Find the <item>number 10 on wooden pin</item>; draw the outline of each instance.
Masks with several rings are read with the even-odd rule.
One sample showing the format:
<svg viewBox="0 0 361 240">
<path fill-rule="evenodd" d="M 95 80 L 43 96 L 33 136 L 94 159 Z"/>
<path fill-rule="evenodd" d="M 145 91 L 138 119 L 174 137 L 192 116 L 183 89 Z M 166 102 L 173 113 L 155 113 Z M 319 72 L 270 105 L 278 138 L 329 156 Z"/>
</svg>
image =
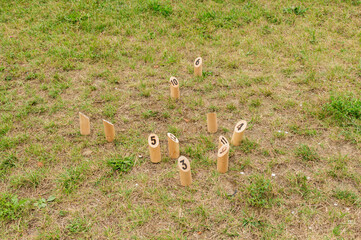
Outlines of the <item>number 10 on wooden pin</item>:
<svg viewBox="0 0 361 240">
<path fill-rule="evenodd" d="M 180 156 L 178 159 L 178 166 L 180 177 L 180 181 L 182 186 L 190 186 L 192 182 L 192 178 L 191 173 L 190 164 L 189 160 L 185 157 L 184 156 Z"/>
<path fill-rule="evenodd" d="M 180 93 L 179 84 L 178 80 L 174 77 L 171 77 L 170 80 L 170 94 L 172 99 L 179 99 L 180 97 Z"/>
<path fill-rule="evenodd" d="M 149 135 L 148 140 L 149 149 L 151 162 L 155 163 L 159 163 L 161 161 L 161 157 L 160 144 L 158 136 L 155 134 L 153 133 Z"/>
</svg>

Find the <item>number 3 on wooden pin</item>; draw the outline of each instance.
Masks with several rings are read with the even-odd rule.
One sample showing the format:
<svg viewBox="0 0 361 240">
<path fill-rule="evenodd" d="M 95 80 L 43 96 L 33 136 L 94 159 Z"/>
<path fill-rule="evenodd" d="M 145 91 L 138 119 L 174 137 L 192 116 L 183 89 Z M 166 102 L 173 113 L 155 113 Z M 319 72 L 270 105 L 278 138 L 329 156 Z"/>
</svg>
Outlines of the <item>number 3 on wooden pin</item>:
<svg viewBox="0 0 361 240">
<path fill-rule="evenodd" d="M 182 156 L 178 158 L 178 166 L 180 177 L 181 185 L 183 186 L 187 186 L 191 185 L 192 181 L 191 173 L 190 164 L 189 160 L 186 157 Z"/>
<path fill-rule="evenodd" d="M 170 80 L 170 94 L 172 99 L 179 99 L 180 97 L 180 93 L 179 84 L 178 80 L 174 77 L 171 77 Z"/>
<path fill-rule="evenodd" d="M 149 135 L 148 140 L 149 149 L 151 162 L 156 163 L 160 162 L 161 161 L 161 157 L 160 144 L 158 136 L 155 134 L 153 133 Z"/>
</svg>

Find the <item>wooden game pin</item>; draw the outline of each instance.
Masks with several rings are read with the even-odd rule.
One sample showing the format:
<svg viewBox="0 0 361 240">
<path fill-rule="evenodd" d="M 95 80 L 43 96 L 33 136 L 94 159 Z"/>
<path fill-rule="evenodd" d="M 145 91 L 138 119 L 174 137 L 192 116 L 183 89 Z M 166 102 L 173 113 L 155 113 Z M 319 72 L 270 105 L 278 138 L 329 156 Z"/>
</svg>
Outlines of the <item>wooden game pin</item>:
<svg viewBox="0 0 361 240">
<path fill-rule="evenodd" d="M 209 133 L 213 133 L 217 132 L 217 116 L 216 112 L 210 112 L 212 113 L 207 113 L 207 128 Z"/>
<path fill-rule="evenodd" d="M 229 151 L 229 145 L 227 144 L 225 145 L 224 145 L 218 150 L 217 157 L 217 168 L 218 172 L 222 173 L 226 173 L 228 170 Z"/>
<path fill-rule="evenodd" d="M 179 84 L 178 80 L 174 77 L 171 77 L 170 80 L 170 94 L 172 99 L 179 99 L 180 97 L 180 93 Z"/>
<path fill-rule="evenodd" d="M 168 139 L 168 146 L 169 154 L 170 158 L 174 159 L 178 158 L 180 154 L 179 147 L 179 140 L 171 133 L 167 133 Z"/>
<path fill-rule="evenodd" d="M 202 76 L 202 59 L 203 58 L 199 57 L 195 59 L 194 66 L 194 75 L 197 76 Z"/>
<path fill-rule="evenodd" d="M 190 164 L 189 160 L 185 157 L 184 156 L 180 156 L 178 159 L 178 166 L 180 177 L 180 181 L 182 186 L 190 186 L 192 182 L 192 178 L 191 173 Z"/>
<path fill-rule="evenodd" d="M 229 145 L 229 143 L 227 139 L 225 138 L 227 137 L 221 136 L 219 138 L 219 142 L 218 149 L 222 147 L 224 145 Z"/>
<path fill-rule="evenodd" d="M 107 141 L 109 142 L 113 142 L 114 138 L 115 138 L 115 134 L 114 125 L 108 121 L 107 121 L 103 119 L 104 130 L 106 138 Z"/>
<path fill-rule="evenodd" d="M 244 136 L 244 132 L 247 126 L 247 122 L 244 120 L 242 120 L 238 122 L 235 127 L 234 130 L 232 137 L 231 142 L 232 145 L 236 146 L 240 145 L 241 141 L 242 141 Z"/>
<path fill-rule="evenodd" d="M 159 163 L 161 161 L 161 157 L 160 144 L 158 136 L 155 134 L 153 133 L 149 135 L 148 140 L 149 147 L 150 157 L 151 162 L 155 163 Z"/>
<path fill-rule="evenodd" d="M 90 122 L 89 117 L 88 117 L 82 113 L 80 111 L 79 113 L 80 130 L 81 135 L 89 135 L 90 133 Z"/>
</svg>

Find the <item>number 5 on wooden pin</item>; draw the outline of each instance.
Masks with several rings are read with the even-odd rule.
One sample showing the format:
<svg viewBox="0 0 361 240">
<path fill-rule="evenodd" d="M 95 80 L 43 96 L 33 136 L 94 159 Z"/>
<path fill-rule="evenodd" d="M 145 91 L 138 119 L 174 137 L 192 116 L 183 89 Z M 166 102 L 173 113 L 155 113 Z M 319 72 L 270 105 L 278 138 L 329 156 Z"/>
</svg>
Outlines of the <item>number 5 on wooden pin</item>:
<svg viewBox="0 0 361 240">
<path fill-rule="evenodd" d="M 169 154 L 170 158 L 174 159 L 178 158 L 180 154 L 179 147 L 179 140 L 171 133 L 167 133 L 168 139 L 168 146 Z"/>
<path fill-rule="evenodd" d="M 103 119 L 104 130 L 105 132 L 106 140 L 109 142 L 113 142 L 115 137 L 115 134 L 114 125 L 108 121 L 107 121 Z"/>
<path fill-rule="evenodd" d="M 179 84 L 178 80 L 174 77 L 171 77 L 170 80 L 170 94 L 172 99 L 179 99 L 180 97 L 180 93 Z"/>
<path fill-rule="evenodd" d="M 161 161 L 161 157 L 160 144 L 158 136 L 155 134 L 153 133 L 149 135 L 148 140 L 150 155 L 151 162 L 155 163 L 159 163 Z"/>
<path fill-rule="evenodd" d="M 203 58 L 199 57 L 195 59 L 194 64 L 194 75 L 197 76 L 202 76 L 202 59 Z"/>
<path fill-rule="evenodd" d="M 190 165 L 189 161 L 186 157 L 182 156 L 178 158 L 178 166 L 180 177 L 180 181 L 182 186 L 190 186 L 192 182 L 192 179 Z"/>
<path fill-rule="evenodd" d="M 218 150 L 217 157 L 217 168 L 218 172 L 223 173 L 224 173 L 228 171 L 229 153 L 229 145 L 227 144 L 225 145 L 224 145 Z"/>
<path fill-rule="evenodd" d="M 235 146 L 239 146 L 241 142 L 242 141 L 244 136 L 244 132 L 247 126 L 247 122 L 244 120 L 242 120 L 238 122 L 235 127 L 234 130 L 231 141 L 231 144 Z"/>
<path fill-rule="evenodd" d="M 89 117 L 88 117 L 82 113 L 80 111 L 79 113 L 80 129 L 81 136 L 82 135 L 89 135 L 90 133 L 90 122 Z"/>
</svg>

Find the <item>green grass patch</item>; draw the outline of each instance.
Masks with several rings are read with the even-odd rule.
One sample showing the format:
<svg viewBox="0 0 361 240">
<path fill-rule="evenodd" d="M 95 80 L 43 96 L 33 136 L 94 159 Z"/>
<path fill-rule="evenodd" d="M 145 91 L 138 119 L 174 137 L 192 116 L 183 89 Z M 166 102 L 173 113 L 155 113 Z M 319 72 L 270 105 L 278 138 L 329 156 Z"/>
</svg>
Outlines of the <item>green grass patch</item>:
<svg viewBox="0 0 361 240">
<path fill-rule="evenodd" d="M 107 162 L 108 166 L 109 166 L 114 170 L 112 171 L 117 171 L 122 173 L 126 173 L 130 171 L 134 165 L 135 156 L 129 156 L 127 157 L 120 157 L 108 159 Z"/>
<path fill-rule="evenodd" d="M 274 202 L 275 198 L 275 194 L 273 192 L 273 185 L 269 179 L 267 179 L 262 175 L 252 175 L 250 178 L 250 183 L 247 188 L 247 203 L 251 206 L 261 208 L 268 208 L 272 206 Z"/>
<path fill-rule="evenodd" d="M 29 208 L 29 205 L 30 201 L 26 199 L 20 199 L 15 195 L 10 194 L 6 193 L 1 193 L 0 196 L 0 220 L 5 221 L 14 220 L 23 217 L 23 216 Z"/>
<path fill-rule="evenodd" d="M 295 155 L 300 158 L 304 161 L 316 161 L 320 160 L 320 158 L 318 154 L 315 149 L 304 144 L 300 144 L 295 150 Z"/>
</svg>

